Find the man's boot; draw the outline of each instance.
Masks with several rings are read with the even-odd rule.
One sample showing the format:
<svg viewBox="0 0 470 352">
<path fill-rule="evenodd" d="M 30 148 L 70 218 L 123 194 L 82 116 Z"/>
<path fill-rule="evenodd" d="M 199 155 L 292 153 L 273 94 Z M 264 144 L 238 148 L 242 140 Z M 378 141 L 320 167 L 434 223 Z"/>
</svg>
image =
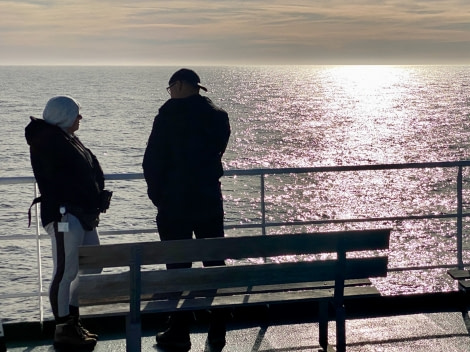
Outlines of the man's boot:
<svg viewBox="0 0 470 352">
<path fill-rule="evenodd" d="M 157 333 L 156 338 L 157 345 L 161 347 L 177 351 L 185 352 L 191 350 L 190 332 L 189 327 L 191 320 L 192 316 L 192 312 L 176 312 L 171 315 L 169 321 L 169 325 L 168 329 L 163 332 Z"/>
<path fill-rule="evenodd" d="M 62 323 L 56 325 L 54 337 L 54 347 L 66 350 L 69 349 L 79 348 L 84 349 L 93 349 L 96 344 L 96 340 L 85 335 L 81 329 L 77 325 L 73 317 L 70 317 L 66 322 Z"/>
<path fill-rule="evenodd" d="M 226 309 L 216 309 L 211 311 L 210 322 L 208 333 L 208 339 L 210 346 L 221 350 L 225 346 L 226 342 L 226 324 L 228 320 L 231 316 L 230 310 Z"/>
</svg>

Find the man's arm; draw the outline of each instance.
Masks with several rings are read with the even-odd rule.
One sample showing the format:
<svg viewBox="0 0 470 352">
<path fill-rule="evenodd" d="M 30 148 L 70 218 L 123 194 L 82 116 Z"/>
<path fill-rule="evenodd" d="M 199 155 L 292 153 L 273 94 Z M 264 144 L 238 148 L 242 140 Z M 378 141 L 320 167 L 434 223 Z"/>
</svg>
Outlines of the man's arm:
<svg viewBox="0 0 470 352">
<path fill-rule="evenodd" d="M 163 156 L 164 150 L 165 136 L 162 132 L 163 127 L 160 120 L 157 115 L 154 121 L 151 133 L 149 137 L 142 164 L 144 175 L 147 185 L 147 195 L 156 207 L 160 198 L 162 177 L 164 170 L 165 157 Z"/>
</svg>

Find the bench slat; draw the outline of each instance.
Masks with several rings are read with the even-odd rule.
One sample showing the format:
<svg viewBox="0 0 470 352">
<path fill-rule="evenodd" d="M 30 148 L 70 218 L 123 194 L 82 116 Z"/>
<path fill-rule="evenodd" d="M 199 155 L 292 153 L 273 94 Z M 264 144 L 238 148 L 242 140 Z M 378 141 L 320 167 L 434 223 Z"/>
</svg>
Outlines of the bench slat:
<svg viewBox="0 0 470 352">
<path fill-rule="evenodd" d="M 284 303 L 296 303 L 314 300 L 330 299 L 334 296 L 334 289 L 324 289 L 326 290 L 273 292 L 261 294 L 253 294 L 209 297 L 194 298 L 178 300 L 152 301 L 146 302 L 143 311 L 155 312 L 159 312 L 181 310 L 186 310 L 207 309 L 207 307 L 224 307 L 244 305 L 244 306 L 257 305 L 269 303 L 269 304 Z M 379 295 L 378 290 L 372 286 L 367 287 L 349 287 L 345 289 L 345 297 L 351 298 L 356 297 L 371 297 Z"/>
<path fill-rule="evenodd" d="M 448 273 L 452 278 L 457 280 L 470 279 L 470 272 L 469 270 L 465 270 L 453 269 L 452 270 L 448 270 Z"/>
<path fill-rule="evenodd" d="M 341 247 L 346 251 L 355 251 L 388 249 L 390 229 L 379 229 L 377 230 L 345 231 L 301 234 L 254 236 L 231 237 L 210 239 L 197 239 L 160 242 L 158 241 L 135 243 L 114 244 L 97 246 L 85 246 L 80 248 L 80 267 L 85 268 L 94 268 L 128 266 L 132 248 L 139 245 L 142 249 L 142 264 L 160 264 L 217 260 L 250 258 L 323 253 L 334 253 Z"/>
<path fill-rule="evenodd" d="M 159 294 L 186 291 L 197 291 L 226 288 L 242 287 L 249 283 L 257 286 L 264 285 L 275 285 L 279 284 L 334 280 L 335 276 L 336 260 L 300 262 L 277 264 L 253 265 L 243 265 L 219 267 L 147 271 L 142 273 L 142 294 Z M 108 302 L 110 297 L 117 297 L 121 299 L 129 296 L 129 273 L 125 273 L 100 275 L 100 274 L 81 276 L 79 289 L 81 299 L 97 302 L 103 301 Z M 388 259 L 384 256 L 374 258 L 355 258 L 347 260 L 344 275 L 345 279 L 359 279 L 367 277 L 373 277 L 386 276 Z"/>
<path fill-rule="evenodd" d="M 150 293 L 141 295 L 141 299 L 145 301 L 164 298 L 173 297 L 185 298 L 207 296 L 221 296 L 245 294 L 256 294 L 283 291 L 297 291 L 306 290 L 329 289 L 333 289 L 335 285 L 334 281 L 324 281 L 322 282 L 317 281 L 313 282 L 309 282 L 288 284 L 264 285 L 245 287 L 236 287 L 210 290 L 210 292 L 202 291 L 188 291 L 165 294 L 158 294 Z M 88 294 L 80 297 L 80 306 L 96 305 L 129 302 L 129 295 L 117 296 L 112 294 L 107 297 L 97 297 L 96 295 Z M 358 286 L 368 286 L 372 285 L 371 281 L 368 279 L 345 280 L 345 287 Z"/>
<path fill-rule="evenodd" d="M 215 308 L 268 304 L 286 303 L 296 303 L 320 300 L 325 299 L 332 299 L 334 290 L 330 288 L 328 289 L 278 292 L 273 292 L 258 294 L 254 294 L 250 293 L 246 295 L 242 294 L 230 296 L 219 296 L 208 298 L 204 298 L 142 302 L 140 310 L 144 313 L 151 313 L 166 312 L 178 310 L 197 310 Z M 118 315 L 123 315 L 128 313 L 130 307 L 125 303 L 118 303 L 105 305 L 83 306 L 81 309 L 81 316 L 95 316 L 103 314 Z M 381 296 L 376 288 L 372 286 L 355 287 L 346 287 L 344 293 L 344 297 L 349 299 Z"/>
</svg>

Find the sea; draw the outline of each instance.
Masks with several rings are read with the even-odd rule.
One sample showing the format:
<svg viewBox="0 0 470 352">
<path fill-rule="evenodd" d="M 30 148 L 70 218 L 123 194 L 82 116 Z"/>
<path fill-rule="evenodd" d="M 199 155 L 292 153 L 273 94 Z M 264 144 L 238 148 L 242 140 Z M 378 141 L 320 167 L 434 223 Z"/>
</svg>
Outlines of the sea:
<svg viewBox="0 0 470 352">
<path fill-rule="evenodd" d="M 470 66 L 307 66 L 188 66 L 199 73 L 202 83 L 210 90 L 205 94 L 229 113 L 232 133 L 223 162 L 225 170 L 298 168 L 454 161 L 468 160 L 470 153 Z M 0 178 L 33 176 L 24 131 L 30 116 L 40 117 L 47 100 L 56 95 L 70 95 L 80 102 L 83 119 L 77 135 L 97 156 L 106 175 L 142 173 L 141 163 L 154 118 L 159 108 L 169 97 L 167 90 L 169 76 L 180 67 L 160 66 L 0 66 Z M 271 222 L 289 222 L 432 214 L 456 213 L 455 169 L 430 169 L 367 171 L 344 173 L 270 175 L 266 177 L 266 221 Z M 34 196 L 34 184 L 0 184 L 0 295 L 38 291 L 37 240 L 17 239 L 2 240 L 2 236 L 35 235 L 35 226 L 28 227 L 27 211 Z M 342 228 L 391 227 L 392 231 L 389 267 L 397 268 L 455 263 L 455 219 L 426 219 L 418 220 L 344 224 L 327 223 L 302 226 L 268 228 L 268 234 L 297 231 L 318 231 Z M 101 218 L 99 231 L 154 229 L 156 210 L 147 198 L 145 181 L 139 180 L 107 181 L 106 188 L 114 192 L 111 208 Z M 260 223 L 260 179 L 252 176 L 222 177 L 227 226 Z M 383 295 L 392 295 L 455 290 L 455 284 L 445 276 L 445 268 L 392 273 L 376 282 Z M 0 317 L 4 322 L 37 320 L 39 306 L 34 297 L 0 299 Z M 47 291 L 51 274 L 50 240 L 45 236 L 40 239 L 43 290 Z M 102 236 L 102 243 L 158 240 L 157 232 Z M 260 229 L 227 229 L 227 236 L 254 233 Z M 469 201 L 468 171 L 464 169 L 464 203 Z M 464 243 L 468 245 L 468 223 L 464 220 Z M 46 296 L 44 298 L 45 319 L 51 317 Z"/>
</svg>

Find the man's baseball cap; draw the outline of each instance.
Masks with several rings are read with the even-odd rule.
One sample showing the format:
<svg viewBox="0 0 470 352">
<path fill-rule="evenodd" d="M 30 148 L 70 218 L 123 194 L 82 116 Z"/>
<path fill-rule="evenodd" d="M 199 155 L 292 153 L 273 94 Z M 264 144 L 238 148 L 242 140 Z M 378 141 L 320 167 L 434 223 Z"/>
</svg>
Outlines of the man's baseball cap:
<svg viewBox="0 0 470 352">
<path fill-rule="evenodd" d="M 174 82 L 179 81 L 184 81 L 196 87 L 198 87 L 206 92 L 208 91 L 206 87 L 202 86 L 200 83 L 200 79 L 196 72 L 190 69 L 184 68 L 182 68 L 174 73 L 171 77 L 169 81 L 169 85 L 172 85 Z"/>
</svg>

